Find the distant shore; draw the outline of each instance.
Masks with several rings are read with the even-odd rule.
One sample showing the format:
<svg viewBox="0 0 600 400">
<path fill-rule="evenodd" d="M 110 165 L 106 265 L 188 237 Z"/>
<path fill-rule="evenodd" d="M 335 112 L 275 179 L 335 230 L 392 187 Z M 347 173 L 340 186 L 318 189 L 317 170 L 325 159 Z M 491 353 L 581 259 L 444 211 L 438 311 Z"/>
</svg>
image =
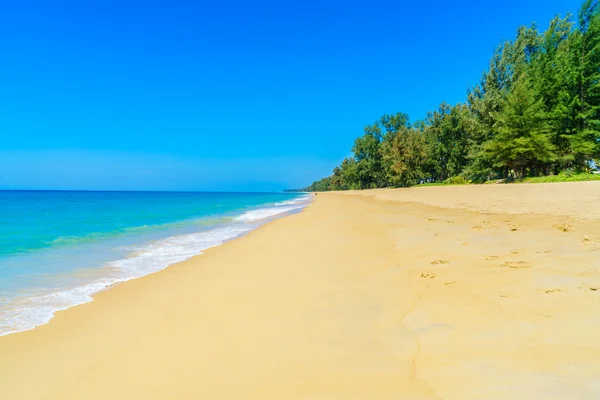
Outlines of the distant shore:
<svg viewBox="0 0 600 400">
<path fill-rule="evenodd" d="M 587 399 L 600 397 L 600 319 L 596 310 L 600 297 L 600 181 L 527 185 L 451 186 L 353 192 L 320 193 L 304 211 L 271 222 L 244 236 L 159 272 L 123 284 L 98 294 L 92 302 L 58 313 L 51 322 L 33 330 L 0 337 L 0 399 L 132 399 L 196 398 L 219 399 L 393 399 Z"/>
</svg>

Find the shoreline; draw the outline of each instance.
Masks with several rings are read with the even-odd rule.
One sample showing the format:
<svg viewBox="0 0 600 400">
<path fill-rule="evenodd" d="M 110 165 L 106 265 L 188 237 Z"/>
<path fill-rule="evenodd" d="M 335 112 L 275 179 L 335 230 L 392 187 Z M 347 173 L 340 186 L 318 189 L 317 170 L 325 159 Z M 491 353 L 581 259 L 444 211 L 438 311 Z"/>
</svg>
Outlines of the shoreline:
<svg viewBox="0 0 600 400">
<path fill-rule="evenodd" d="M 94 243 L 90 246 L 104 246 L 104 254 L 117 248 L 135 246 L 126 252 L 121 250 L 117 258 L 98 261 L 98 267 L 81 270 L 75 269 L 71 274 L 89 275 L 89 279 L 61 286 L 35 288 L 29 295 L 7 296 L 7 301 L 0 308 L 0 337 L 32 330 L 50 322 L 56 313 L 94 301 L 95 296 L 120 284 L 152 274 L 193 257 L 203 254 L 207 250 L 243 236 L 265 224 L 277 218 L 295 213 L 310 204 L 311 198 L 307 196 L 298 196 L 290 200 L 263 204 L 225 213 L 207 229 L 191 230 L 189 225 L 187 230 L 163 232 L 161 236 L 142 242 L 132 242 L 130 237 L 125 245 L 116 243 L 116 238 L 110 238 L 108 243 Z M 47 248 L 45 254 L 36 253 L 31 255 L 39 262 L 43 262 L 43 257 L 65 257 L 65 248 Z M 179 254 L 160 254 L 156 257 L 148 254 L 167 246 L 169 242 L 180 246 Z M 86 243 L 83 247 L 69 249 L 72 252 L 85 252 L 93 249 Z M 193 218 L 185 221 L 178 221 L 177 224 L 189 223 L 200 219 Z M 137 262 L 138 258 L 145 264 L 140 267 Z M 132 265 L 132 270 L 127 269 L 127 265 Z M 8 322 L 2 323 L 3 316 Z"/>
<path fill-rule="evenodd" d="M 600 212 L 586 209 L 600 196 L 600 184 L 570 186 L 551 184 L 554 189 L 530 187 L 547 202 L 536 201 L 535 193 L 519 190 L 490 189 L 475 196 L 462 188 L 439 191 L 439 187 L 345 193 L 320 193 L 304 211 L 272 221 L 238 238 L 156 273 L 120 284 L 95 296 L 95 301 L 59 312 L 51 322 L 32 330 L 0 337 L 0 396 L 8 398 L 193 398 L 353 398 L 492 399 L 541 397 L 551 399 L 595 398 L 600 392 L 594 383 L 600 377 L 599 346 L 600 320 L 593 311 L 600 296 L 600 237 L 596 230 Z M 523 213 L 489 212 L 490 203 L 499 209 Z M 575 205 L 568 201 L 575 194 L 582 200 Z M 547 214 L 534 214 L 543 206 Z"/>
</svg>

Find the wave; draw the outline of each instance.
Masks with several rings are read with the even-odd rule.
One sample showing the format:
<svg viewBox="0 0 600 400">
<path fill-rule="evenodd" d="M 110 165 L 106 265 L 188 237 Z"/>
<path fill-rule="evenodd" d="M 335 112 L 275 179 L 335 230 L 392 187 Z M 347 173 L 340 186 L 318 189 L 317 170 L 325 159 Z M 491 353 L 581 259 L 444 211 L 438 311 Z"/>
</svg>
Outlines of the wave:
<svg viewBox="0 0 600 400">
<path fill-rule="evenodd" d="M 122 228 L 107 232 L 93 232 L 80 236 L 61 236 L 47 243 L 52 247 L 77 245 L 87 243 L 91 243 L 106 239 L 115 238 L 132 234 L 143 234 L 157 232 L 163 230 L 199 226 L 209 226 L 229 221 L 232 219 L 226 217 L 210 218 L 204 217 L 202 218 L 196 218 L 179 221 L 150 225 L 145 225 Z M 42 250 L 40 249 L 31 249 L 34 250 Z"/>
<path fill-rule="evenodd" d="M 302 196 L 291 200 L 275 203 L 274 202 L 273 207 L 262 208 L 254 210 L 248 211 L 241 215 L 234 218 L 235 221 L 244 222 L 248 223 L 266 220 L 281 214 L 287 213 L 304 208 L 311 200 L 311 196 Z"/>
<path fill-rule="evenodd" d="M 300 209 L 304 206 L 298 206 L 296 207 L 282 207 L 261 209 L 257 210 L 249 211 L 239 216 L 234 218 L 235 221 L 245 222 L 247 223 L 251 222 L 255 222 L 263 220 L 285 213 L 298 209 Z"/>
<path fill-rule="evenodd" d="M 309 195 L 305 195 L 291 200 L 280 202 L 278 202 L 274 204 L 275 206 L 290 205 L 294 205 L 299 204 L 306 203 L 310 200 L 311 196 Z"/>
<path fill-rule="evenodd" d="M 77 305 L 92 301 L 92 295 L 115 284 L 144 276 L 161 270 L 172 264 L 184 261 L 196 255 L 202 254 L 204 250 L 214 247 L 250 231 L 254 227 L 243 224 L 237 224 L 202 232 L 175 236 L 135 248 L 131 248 L 134 252 L 131 257 L 106 263 L 103 268 L 108 276 L 83 285 L 54 292 L 25 296 L 10 300 L 1 312 L 0 325 L 0 336 L 13 332 L 27 330 L 48 322 L 53 316 L 55 312 Z"/>
<path fill-rule="evenodd" d="M 1 310 L 0 327 L 0 336 L 22 331 L 29 330 L 46 323 L 51 320 L 55 312 L 65 310 L 73 306 L 86 303 L 92 301 L 92 294 L 96 293 L 124 280 L 125 279 L 108 278 L 100 280 L 81 286 L 65 290 L 44 294 L 24 296 L 7 301 L 6 306 Z"/>
<path fill-rule="evenodd" d="M 232 225 L 203 232 L 176 236 L 161 240 L 139 248 L 132 257 L 108 263 L 107 266 L 126 272 L 128 278 L 135 278 L 159 271 L 169 265 L 184 261 L 196 255 L 201 254 L 203 250 L 218 246 L 228 240 L 232 239 L 250 231 L 253 227 L 246 226 L 239 224 Z"/>
<path fill-rule="evenodd" d="M 157 272 L 173 264 L 181 262 L 200 254 L 207 249 L 218 246 L 227 241 L 245 234 L 272 218 L 303 208 L 307 203 L 307 198 L 302 201 L 285 206 L 266 207 L 248 211 L 235 217 L 214 219 L 213 222 L 220 222 L 221 226 L 199 232 L 176 235 L 149 243 L 128 248 L 128 257 L 106 263 L 95 271 L 95 278 L 87 282 L 79 282 L 76 286 L 58 289 L 38 290 L 34 292 L 21 293 L 18 297 L 8 298 L 0 298 L 0 336 L 20 331 L 30 330 L 51 320 L 55 312 L 92 301 L 94 294 L 116 284 Z"/>
</svg>

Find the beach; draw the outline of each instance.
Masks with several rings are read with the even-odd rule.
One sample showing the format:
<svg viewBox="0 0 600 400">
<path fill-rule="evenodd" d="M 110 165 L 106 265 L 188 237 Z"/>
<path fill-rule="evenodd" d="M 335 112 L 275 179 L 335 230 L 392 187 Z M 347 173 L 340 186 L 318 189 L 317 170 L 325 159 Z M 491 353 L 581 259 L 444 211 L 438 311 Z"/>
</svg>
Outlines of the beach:
<svg viewBox="0 0 600 400">
<path fill-rule="evenodd" d="M 242 237 L 206 250 L 203 254 L 144 277 L 128 281 L 95 295 L 94 301 L 57 313 L 49 323 L 27 331 L 0 337 L 0 398 L 5 399 L 397 399 L 600 399 L 600 231 L 600 182 L 527 185 L 500 185 L 425 187 L 318 194 L 303 211 L 270 222 Z"/>
</svg>

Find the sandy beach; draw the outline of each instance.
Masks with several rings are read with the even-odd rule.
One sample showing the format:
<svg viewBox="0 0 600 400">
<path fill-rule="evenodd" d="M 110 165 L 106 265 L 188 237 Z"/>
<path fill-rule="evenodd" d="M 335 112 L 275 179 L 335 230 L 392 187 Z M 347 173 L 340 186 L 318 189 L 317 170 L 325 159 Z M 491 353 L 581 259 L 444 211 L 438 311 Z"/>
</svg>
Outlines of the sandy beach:
<svg viewBox="0 0 600 400">
<path fill-rule="evenodd" d="M 304 211 L 271 222 L 251 233 L 160 272 L 119 285 L 96 296 L 95 301 L 58 313 L 50 323 L 29 331 L 0 337 L 0 399 L 445 399 L 600 399 L 600 181 L 558 184 L 436 187 L 319 194 Z"/>
</svg>

